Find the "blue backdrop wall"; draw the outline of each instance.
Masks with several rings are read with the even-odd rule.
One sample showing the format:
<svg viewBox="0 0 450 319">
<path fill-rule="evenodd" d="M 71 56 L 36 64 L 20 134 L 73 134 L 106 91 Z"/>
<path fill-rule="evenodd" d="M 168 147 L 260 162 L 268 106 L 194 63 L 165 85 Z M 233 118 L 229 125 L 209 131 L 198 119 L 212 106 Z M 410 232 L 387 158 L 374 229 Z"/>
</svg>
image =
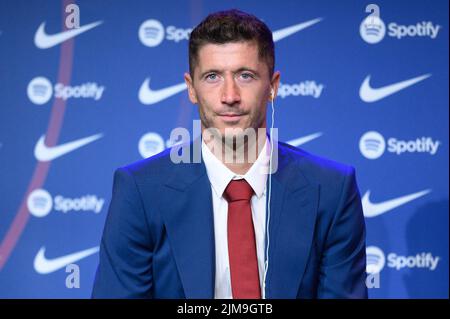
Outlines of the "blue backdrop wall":
<svg viewBox="0 0 450 319">
<path fill-rule="evenodd" d="M 188 69 L 187 48 L 189 31 L 212 11 L 235 8 L 253 13 L 267 23 L 274 33 L 276 49 L 276 69 L 281 71 L 281 85 L 275 104 L 279 139 L 320 155 L 355 166 L 366 218 L 368 273 L 373 275 L 369 295 L 374 298 L 448 298 L 448 216 L 449 212 L 448 87 L 448 1 L 379 1 L 366 12 L 368 1 L 175 1 L 76 1 L 78 8 L 69 5 L 75 1 L 22 1 L 0 0 L 0 298 L 89 298 L 98 259 L 98 247 L 111 195 L 112 178 L 115 168 L 155 154 L 170 146 L 170 133 L 174 127 L 184 127 L 192 131 L 193 120 L 198 119 L 197 107 L 188 101 L 182 74 Z"/>
</svg>

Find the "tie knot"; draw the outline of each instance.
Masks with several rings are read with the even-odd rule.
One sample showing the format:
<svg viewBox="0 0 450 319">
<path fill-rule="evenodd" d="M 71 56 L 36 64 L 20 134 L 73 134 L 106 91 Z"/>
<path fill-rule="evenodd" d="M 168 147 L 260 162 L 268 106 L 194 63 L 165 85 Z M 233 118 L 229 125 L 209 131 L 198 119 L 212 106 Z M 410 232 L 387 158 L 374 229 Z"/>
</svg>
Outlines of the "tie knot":
<svg viewBox="0 0 450 319">
<path fill-rule="evenodd" d="M 250 201 L 251 198 L 254 192 L 250 185 L 249 185 L 245 179 L 241 179 L 239 180 L 233 180 L 229 183 L 224 192 L 224 197 L 227 201 L 228 202 L 232 202 L 242 200 Z"/>
</svg>

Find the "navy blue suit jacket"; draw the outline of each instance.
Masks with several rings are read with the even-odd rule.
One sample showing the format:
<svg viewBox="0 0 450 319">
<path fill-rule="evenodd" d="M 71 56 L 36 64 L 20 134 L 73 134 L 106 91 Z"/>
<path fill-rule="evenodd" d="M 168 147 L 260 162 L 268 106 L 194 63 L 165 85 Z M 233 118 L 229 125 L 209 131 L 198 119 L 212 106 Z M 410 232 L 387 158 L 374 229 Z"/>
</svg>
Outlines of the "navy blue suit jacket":
<svg viewBox="0 0 450 319">
<path fill-rule="evenodd" d="M 173 164 L 167 150 L 153 157 L 119 169 L 115 172 L 112 198 L 101 242 L 99 267 L 96 275 L 92 296 L 98 298 L 214 298 L 215 270 L 215 250 L 211 186 L 203 162 L 191 164 Z M 355 172 L 352 167 L 314 156 L 295 147 L 279 142 L 278 152 L 278 169 L 272 178 L 269 263 L 266 292 L 267 298 L 367 298 L 367 289 L 365 283 L 365 226 L 359 191 L 356 183 Z"/>
</svg>

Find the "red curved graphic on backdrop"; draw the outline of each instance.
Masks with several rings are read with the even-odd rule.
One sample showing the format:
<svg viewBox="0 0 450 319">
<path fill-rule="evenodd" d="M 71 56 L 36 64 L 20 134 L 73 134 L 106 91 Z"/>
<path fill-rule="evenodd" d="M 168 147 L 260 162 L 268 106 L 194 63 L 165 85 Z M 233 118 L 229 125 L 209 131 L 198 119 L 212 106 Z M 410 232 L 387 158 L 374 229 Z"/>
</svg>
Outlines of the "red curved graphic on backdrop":
<svg viewBox="0 0 450 319">
<path fill-rule="evenodd" d="M 28 196 L 34 189 L 42 187 L 46 179 L 51 162 L 38 162 L 30 182 L 15 217 L 0 246 L 0 271 L 7 261 L 11 253 L 18 241 L 25 227 L 30 216 L 27 207 L 27 200 Z M 63 122 L 66 104 L 63 99 L 55 99 L 53 104 L 45 139 L 46 146 L 56 146 Z M 72 73 L 73 51 L 74 42 L 73 38 L 62 43 L 61 47 L 58 76 L 58 82 L 68 86 Z M 67 30 L 65 23 L 65 9 L 67 5 L 76 1 L 62 0 L 62 29 Z"/>
</svg>

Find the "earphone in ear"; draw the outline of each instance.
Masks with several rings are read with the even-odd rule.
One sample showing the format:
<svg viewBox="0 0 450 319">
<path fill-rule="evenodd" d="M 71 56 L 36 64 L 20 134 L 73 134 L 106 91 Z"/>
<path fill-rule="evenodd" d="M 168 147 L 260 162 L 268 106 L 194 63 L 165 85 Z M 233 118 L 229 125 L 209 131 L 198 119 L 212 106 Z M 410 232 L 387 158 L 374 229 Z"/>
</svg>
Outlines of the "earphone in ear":
<svg viewBox="0 0 450 319">
<path fill-rule="evenodd" d="M 271 87 L 271 99 L 273 100 L 275 98 L 274 93 L 275 95 L 274 91 L 273 87 L 272 89 Z"/>
</svg>

